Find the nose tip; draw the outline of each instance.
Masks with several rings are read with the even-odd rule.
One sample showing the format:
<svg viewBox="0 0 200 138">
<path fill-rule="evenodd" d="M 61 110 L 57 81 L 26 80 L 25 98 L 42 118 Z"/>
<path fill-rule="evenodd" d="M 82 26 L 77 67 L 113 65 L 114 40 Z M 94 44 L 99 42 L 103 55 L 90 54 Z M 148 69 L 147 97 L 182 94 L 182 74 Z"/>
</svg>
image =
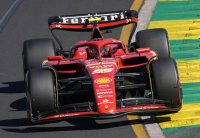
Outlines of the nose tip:
<svg viewBox="0 0 200 138">
<path fill-rule="evenodd" d="M 101 104 L 103 105 L 99 105 L 98 108 L 99 113 L 108 114 L 108 113 L 112 113 L 116 111 L 116 106 L 113 104 Z"/>
</svg>

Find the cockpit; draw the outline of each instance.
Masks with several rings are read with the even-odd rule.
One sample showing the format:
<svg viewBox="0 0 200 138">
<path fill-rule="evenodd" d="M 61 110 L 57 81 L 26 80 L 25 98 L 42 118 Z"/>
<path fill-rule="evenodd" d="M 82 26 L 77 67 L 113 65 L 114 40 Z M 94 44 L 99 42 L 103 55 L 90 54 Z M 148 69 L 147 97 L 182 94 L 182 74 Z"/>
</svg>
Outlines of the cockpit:
<svg viewBox="0 0 200 138">
<path fill-rule="evenodd" d="M 100 47 L 96 46 L 91 46 L 85 45 L 78 47 L 73 48 L 71 51 L 71 57 L 75 59 L 99 59 L 100 57 L 103 58 L 112 58 L 112 57 L 124 55 L 126 53 L 126 49 L 124 47 L 121 43 L 110 43 L 105 45 L 104 45 Z"/>
</svg>

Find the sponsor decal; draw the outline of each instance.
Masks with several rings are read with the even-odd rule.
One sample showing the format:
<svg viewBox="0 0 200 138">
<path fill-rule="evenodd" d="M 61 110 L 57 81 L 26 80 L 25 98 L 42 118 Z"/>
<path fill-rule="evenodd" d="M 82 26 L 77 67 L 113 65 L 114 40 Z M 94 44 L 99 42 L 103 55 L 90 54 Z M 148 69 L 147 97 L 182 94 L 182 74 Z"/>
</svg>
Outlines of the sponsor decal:
<svg viewBox="0 0 200 138">
<path fill-rule="evenodd" d="M 112 89 L 97 89 L 96 92 L 103 92 L 108 91 L 112 91 Z"/>
<path fill-rule="evenodd" d="M 92 69 L 94 68 L 95 69 L 103 69 L 110 68 L 114 65 L 104 64 L 102 65 L 93 65 L 88 67 Z"/>
<path fill-rule="evenodd" d="M 108 105 L 106 105 L 104 106 L 106 110 L 108 109 Z"/>
<path fill-rule="evenodd" d="M 121 20 L 127 18 L 126 14 L 123 10 L 123 12 L 110 13 L 106 14 L 93 14 L 95 15 L 90 14 L 81 16 L 71 16 L 61 17 L 62 19 L 62 23 L 65 24 L 84 24 L 88 22 L 88 19 L 96 19 L 101 18 L 101 22 L 106 22 L 110 21 Z"/>
<path fill-rule="evenodd" d="M 103 95 L 99 95 L 101 96 L 96 96 L 99 98 L 103 98 Z"/>
<path fill-rule="evenodd" d="M 56 24 L 56 28 L 61 28 L 61 25 L 60 24 Z"/>
<path fill-rule="evenodd" d="M 104 62 L 100 62 L 96 63 L 88 61 L 87 63 L 88 65 L 86 66 L 90 68 L 94 68 L 97 69 L 95 68 L 100 69 L 97 67 L 103 67 L 106 68 L 104 67 L 109 68 L 114 66 L 117 67 L 117 66 L 116 62 L 112 62 L 108 61 Z M 95 64 L 92 64 L 93 63 Z"/>
<path fill-rule="evenodd" d="M 103 84 L 99 85 L 99 88 L 108 88 L 110 86 L 107 84 Z"/>
<path fill-rule="evenodd" d="M 96 96 L 101 99 L 102 98 L 110 98 L 114 96 L 112 95 L 98 95 L 100 96 Z"/>
<path fill-rule="evenodd" d="M 99 103 L 98 104 L 98 105 L 107 104 L 113 104 L 115 102 L 109 102 L 103 103 L 105 102 L 101 102 Z"/>
<path fill-rule="evenodd" d="M 79 52 L 80 55 L 85 55 L 87 53 L 85 52 Z"/>
<path fill-rule="evenodd" d="M 102 100 L 103 103 L 106 103 L 110 101 L 107 99 Z"/>
<path fill-rule="evenodd" d="M 92 74 L 106 73 L 112 72 L 113 70 L 113 68 L 109 68 L 105 69 L 97 69 L 92 72 Z"/>
<path fill-rule="evenodd" d="M 101 95 L 108 94 L 112 94 L 112 91 L 108 91 L 110 92 L 97 92 L 97 95 Z"/>
<path fill-rule="evenodd" d="M 100 84 L 106 84 L 111 82 L 113 80 L 111 78 L 103 77 L 104 78 L 99 78 L 95 80 L 95 83 Z"/>
</svg>

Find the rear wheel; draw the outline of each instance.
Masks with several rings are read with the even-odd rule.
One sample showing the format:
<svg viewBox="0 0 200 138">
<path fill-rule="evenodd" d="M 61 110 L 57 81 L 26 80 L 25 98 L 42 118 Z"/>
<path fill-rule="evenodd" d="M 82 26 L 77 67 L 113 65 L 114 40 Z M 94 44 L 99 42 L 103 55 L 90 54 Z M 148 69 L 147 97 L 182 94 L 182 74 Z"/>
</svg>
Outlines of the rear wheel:
<svg viewBox="0 0 200 138">
<path fill-rule="evenodd" d="M 171 106 L 177 108 L 182 106 L 182 95 L 179 80 L 176 64 L 175 60 L 170 58 L 166 58 L 164 59 L 159 59 L 155 61 L 152 62 L 151 66 L 151 70 L 152 84 L 155 95 L 154 95 L 156 99 L 164 100 L 169 102 Z"/>
<path fill-rule="evenodd" d="M 42 66 L 42 62 L 49 56 L 55 56 L 55 48 L 53 40 L 46 38 L 42 38 L 44 39 L 36 39 L 28 40 L 24 42 L 23 51 L 23 60 L 24 70 L 24 74 L 30 69 L 37 68 L 41 68 Z"/>
<path fill-rule="evenodd" d="M 149 47 L 149 48 L 157 53 L 159 59 L 160 58 L 168 58 L 170 57 L 170 53 L 168 37 L 167 32 L 165 29 L 150 29 L 148 30 L 143 30 L 138 32 L 136 36 L 136 48 L 145 48 Z"/>
<path fill-rule="evenodd" d="M 27 111 L 28 119 L 31 120 L 33 119 L 31 118 L 37 118 L 39 115 L 44 114 L 50 112 L 54 112 L 55 110 L 55 96 L 54 98 L 55 92 L 55 83 L 53 74 L 51 71 L 43 69 L 31 69 L 27 74 L 26 82 L 27 90 Z"/>
</svg>

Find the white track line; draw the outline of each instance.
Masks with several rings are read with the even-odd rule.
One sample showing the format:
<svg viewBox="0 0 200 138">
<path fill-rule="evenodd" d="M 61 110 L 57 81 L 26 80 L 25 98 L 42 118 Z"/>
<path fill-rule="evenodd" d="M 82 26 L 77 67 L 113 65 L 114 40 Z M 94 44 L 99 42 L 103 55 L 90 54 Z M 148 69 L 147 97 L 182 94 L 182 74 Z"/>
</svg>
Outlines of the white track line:
<svg viewBox="0 0 200 138">
<path fill-rule="evenodd" d="M 15 0 L 15 2 L 13 2 L 13 3 L 6 12 L 0 20 L 0 33 L 6 25 L 11 16 L 13 15 L 16 10 L 23 0 Z"/>
</svg>

